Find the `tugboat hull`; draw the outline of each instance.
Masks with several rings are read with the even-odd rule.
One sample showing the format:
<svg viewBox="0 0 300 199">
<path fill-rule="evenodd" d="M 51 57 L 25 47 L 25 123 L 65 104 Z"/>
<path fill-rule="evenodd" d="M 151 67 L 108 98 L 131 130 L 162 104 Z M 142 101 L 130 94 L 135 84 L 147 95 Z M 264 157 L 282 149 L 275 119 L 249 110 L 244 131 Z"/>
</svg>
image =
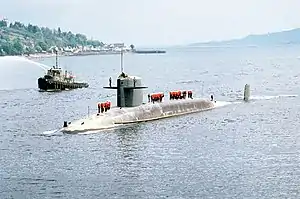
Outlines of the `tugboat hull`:
<svg viewBox="0 0 300 199">
<path fill-rule="evenodd" d="M 38 79 L 38 87 L 40 90 L 41 91 L 56 91 L 67 90 L 81 88 L 85 88 L 89 87 L 88 83 L 80 83 L 76 82 L 72 83 L 57 81 L 46 80 L 46 79 L 42 77 Z"/>
</svg>

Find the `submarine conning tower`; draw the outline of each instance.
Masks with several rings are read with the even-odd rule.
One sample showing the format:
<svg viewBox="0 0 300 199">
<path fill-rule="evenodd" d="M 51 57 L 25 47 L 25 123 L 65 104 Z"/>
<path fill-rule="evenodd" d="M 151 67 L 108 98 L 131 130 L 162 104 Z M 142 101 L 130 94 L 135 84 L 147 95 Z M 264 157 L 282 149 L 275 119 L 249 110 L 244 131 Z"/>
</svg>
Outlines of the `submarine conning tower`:
<svg viewBox="0 0 300 199">
<path fill-rule="evenodd" d="M 117 107 L 134 107 L 139 106 L 143 104 L 143 89 L 147 88 L 148 87 L 142 85 L 142 80 L 140 77 L 134 76 L 129 76 L 123 72 L 118 76 L 117 81 L 117 85 L 118 86 L 114 87 L 110 85 L 108 87 L 104 87 L 102 88 L 111 89 L 116 89 L 117 91 Z"/>
<path fill-rule="evenodd" d="M 134 107 L 139 106 L 143 104 L 143 89 L 148 88 L 144 86 L 142 86 L 142 80 L 140 77 L 134 76 L 130 76 L 124 73 L 123 66 L 123 48 L 120 53 L 121 57 L 121 64 L 120 62 L 121 68 L 121 73 L 118 77 L 117 80 L 117 84 L 114 88 L 111 84 L 111 78 L 109 78 L 109 85 L 108 87 L 104 87 L 102 88 L 111 89 L 116 89 L 117 91 L 117 107 Z"/>
</svg>

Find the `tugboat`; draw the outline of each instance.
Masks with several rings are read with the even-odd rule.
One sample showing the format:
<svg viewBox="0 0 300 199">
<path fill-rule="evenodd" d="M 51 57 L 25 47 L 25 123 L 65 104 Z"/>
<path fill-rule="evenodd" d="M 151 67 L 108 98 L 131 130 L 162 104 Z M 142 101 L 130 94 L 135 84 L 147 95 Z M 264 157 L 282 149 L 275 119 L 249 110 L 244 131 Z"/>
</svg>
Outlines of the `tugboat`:
<svg viewBox="0 0 300 199">
<path fill-rule="evenodd" d="M 81 88 L 85 88 L 89 87 L 89 84 L 84 82 L 76 82 L 75 80 L 75 76 L 74 76 L 67 72 L 67 70 L 63 71 L 61 67 L 58 67 L 58 59 L 57 50 L 55 51 L 56 55 L 56 65 L 51 68 L 47 70 L 47 74 L 42 77 L 38 78 L 38 88 L 42 91 L 58 91 L 74 89 Z"/>
</svg>

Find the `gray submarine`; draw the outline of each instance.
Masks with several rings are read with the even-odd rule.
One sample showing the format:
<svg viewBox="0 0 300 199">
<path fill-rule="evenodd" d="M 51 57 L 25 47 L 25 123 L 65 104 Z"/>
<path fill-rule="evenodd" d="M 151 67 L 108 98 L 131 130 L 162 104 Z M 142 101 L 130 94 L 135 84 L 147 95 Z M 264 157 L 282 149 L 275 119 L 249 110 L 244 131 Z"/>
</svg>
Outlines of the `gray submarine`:
<svg viewBox="0 0 300 199">
<path fill-rule="evenodd" d="M 108 86 L 102 88 L 107 89 L 112 89 L 117 91 L 117 103 L 115 107 L 111 107 L 110 102 L 98 103 L 98 112 L 73 122 L 64 121 L 63 128 L 60 130 L 64 133 L 79 133 L 91 131 L 96 131 L 113 128 L 122 125 L 150 121 L 193 113 L 210 110 L 222 106 L 216 100 L 215 102 L 212 95 L 209 99 L 197 98 L 193 98 L 192 91 L 175 91 L 169 92 L 169 99 L 165 99 L 164 93 L 148 94 L 148 102 L 144 104 L 144 94 L 143 90 L 147 88 L 142 82 L 142 78 L 125 74 L 123 70 L 122 53 L 121 54 L 121 73 L 117 79 L 116 86 L 111 86 L 111 78 Z M 250 86 L 245 84 L 244 96 L 244 100 L 247 101 L 250 95 Z"/>
</svg>

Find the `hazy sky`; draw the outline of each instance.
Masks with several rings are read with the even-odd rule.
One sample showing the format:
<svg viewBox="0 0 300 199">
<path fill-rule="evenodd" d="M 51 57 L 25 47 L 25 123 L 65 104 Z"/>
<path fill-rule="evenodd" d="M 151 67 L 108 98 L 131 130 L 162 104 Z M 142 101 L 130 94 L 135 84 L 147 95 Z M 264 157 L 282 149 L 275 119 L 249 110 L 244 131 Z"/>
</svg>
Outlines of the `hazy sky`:
<svg viewBox="0 0 300 199">
<path fill-rule="evenodd" d="M 53 28 L 61 27 L 64 30 L 70 30 L 73 32 L 83 33 L 90 37 L 106 42 L 124 42 L 128 44 L 132 43 L 138 45 L 164 45 L 183 44 L 203 41 L 220 40 L 243 37 L 249 34 L 253 34 L 271 32 L 300 27 L 300 0 L 105 0 L 0 0 L 0 15 L 7 17 L 9 21 L 17 20 L 25 23 L 29 23 L 46 26 Z"/>
</svg>

